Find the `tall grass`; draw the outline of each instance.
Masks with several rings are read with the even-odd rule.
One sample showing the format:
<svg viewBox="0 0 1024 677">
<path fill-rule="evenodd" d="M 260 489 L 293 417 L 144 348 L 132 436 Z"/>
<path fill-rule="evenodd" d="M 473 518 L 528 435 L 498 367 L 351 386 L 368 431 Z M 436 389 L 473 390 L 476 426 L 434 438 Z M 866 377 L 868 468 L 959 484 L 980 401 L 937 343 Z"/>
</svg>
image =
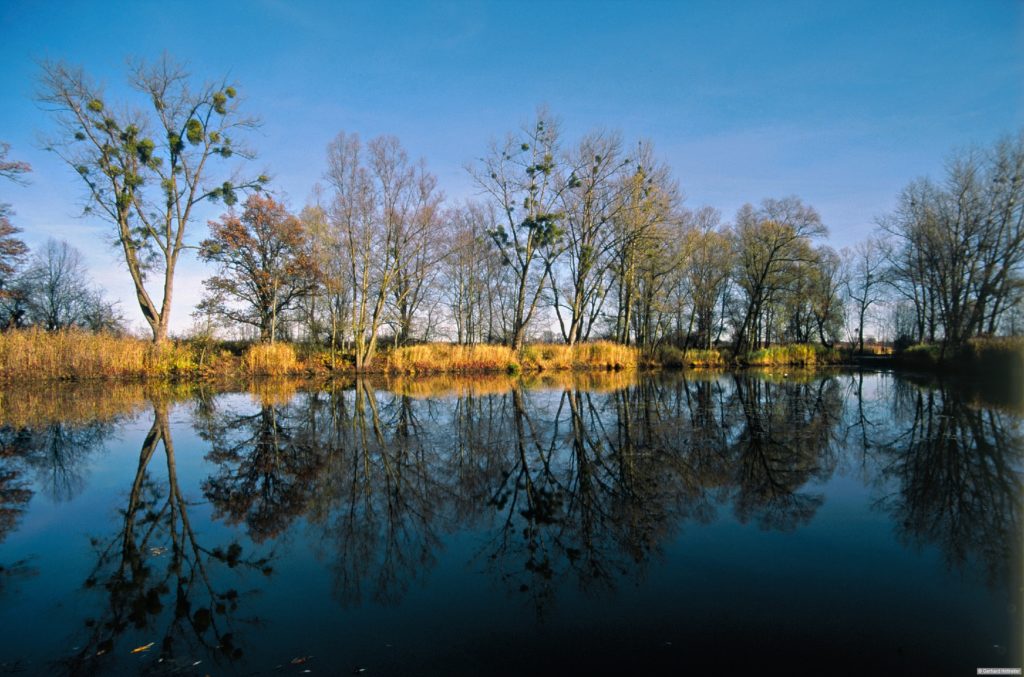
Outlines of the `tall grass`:
<svg viewBox="0 0 1024 677">
<path fill-rule="evenodd" d="M 72 330 L 55 332 L 30 329 L 0 333 L 0 381 L 56 380 L 106 378 L 120 379 L 153 377 L 170 379 L 302 375 L 351 373 L 353 369 L 351 355 L 318 347 L 284 343 L 247 345 L 206 340 L 170 341 L 157 345 L 145 340 Z M 639 353 L 636 349 L 608 342 L 594 342 L 573 346 L 542 344 L 528 346 L 518 354 L 507 346 L 495 345 L 463 346 L 437 343 L 405 347 L 383 352 L 368 371 L 397 374 L 468 373 L 510 373 L 569 370 L 620 370 L 639 366 Z"/>
<path fill-rule="evenodd" d="M 591 343 L 579 343 L 572 346 L 561 344 L 537 344 L 526 346 L 522 352 L 522 368 L 534 370 L 576 370 L 595 369 L 614 370 L 634 368 L 639 364 L 639 352 L 636 348 L 606 341 L 599 341 Z"/>
<path fill-rule="evenodd" d="M 839 352 L 833 348 L 828 348 L 818 344 L 788 344 L 768 347 L 749 353 L 744 360 L 749 366 L 770 367 L 793 366 L 816 366 L 839 363 L 840 359 Z"/>
<path fill-rule="evenodd" d="M 245 370 L 251 375 L 272 376 L 280 376 L 294 373 L 299 370 L 300 366 L 297 359 L 295 350 L 290 344 L 282 343 L 265 344 L 261 343 L 252 345 L 243 356 L 242 363 Z"/>
<path fill-rule="evenodd" d="M 391 373 L 412 374 L 486 372 L 513 372 L 520 366 L 514 352 L 508 346 L 492 345 L 455 345 L 434 343 L 399 348 L 392 350 L 382 358 L 384 370 Z"/>
<path fill-rule="evenodd" d="M 656 363 L 663 367 L 672 368 L 724 368 L 726 364 L 726 359 L 720 351 L 715 349 L 692 349 L 682 350 L 673 346 L 659 346 L 654 356 Z"/>
<path fill-rule="evenodd" d="M 152 368 L 163 370 L 173 364 L 174 358 L 165 359 L 165 353 L 156 351 L 153 344 L 137 339 L 118 337 L 107 334 L 96 334 L 75 330 L 48 332 L 36 329 L 0 333 L 0 378 L 7 380 L 26 380 L 42 378 L 60 379 L 133 376 L 145 373 Z"/>
</svg>

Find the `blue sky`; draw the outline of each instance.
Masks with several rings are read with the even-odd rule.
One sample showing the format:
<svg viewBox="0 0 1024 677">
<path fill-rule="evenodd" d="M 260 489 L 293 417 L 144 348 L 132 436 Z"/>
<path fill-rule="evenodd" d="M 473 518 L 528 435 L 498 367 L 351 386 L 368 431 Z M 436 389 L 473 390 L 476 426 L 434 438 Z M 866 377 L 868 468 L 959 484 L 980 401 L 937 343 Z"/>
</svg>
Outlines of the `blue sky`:
<svg viewBox="0 0 1024 677">
<path fill-rule="evenodd" d="M 199 79 L 229 76 L 264 125 L 249 140 L 259 154 L 253 169 L 268 171 L 293 208 L 300 208 L 323 173 L 325 145 L 340 131 L 397 135 L 413 157 L 424 157 L 452 200 L 473 196 L 464 166 L 484 151 L 488 141 L 520 126 L 543 103 L 560 119 L 569 141 L 596 127 L 619 129 L 627 139 L 648 138 L 674 170 L 691 208 L 711 204 L 729 219 L 744 202 L 796 194 L 820 210 L 837 248 L 863 239 L 909 179 L 938 174 L 952 149 L 989 142 L 1024 125 L 1024 2 L 1009 0 L 949 2 L 407 2 L 383 3 L 251 1 L 245 2 L 1 2 L 0 7 L 0 85 L 5 93 L 0 112 L 0 139 L 12 144 L 11 156 L 34 166 L 31 186 L 0 185 L 0 200 L 13 204 L 30 246 L 51 236 L 67 240 L 84 252 L 97 280 L 119 299 L 133 323 L 141 321 L 104 223 L 79 217 L 81 192 L 76 176 L 40 149 L 39 137 L 52 123 L 33 101 L 40 59 L 66 59 L 107 84 L 110 99 L 123 93 L 126 57 L 153 58 L 165 51 L 186 62 Z M 172 328 L 184 330 L 206 269 L 190 259 L 180 270 Z M 205 220 L 223 211 L 204 213 L 192 230 L 194 241 L 205 235 Z"/>
</svg>

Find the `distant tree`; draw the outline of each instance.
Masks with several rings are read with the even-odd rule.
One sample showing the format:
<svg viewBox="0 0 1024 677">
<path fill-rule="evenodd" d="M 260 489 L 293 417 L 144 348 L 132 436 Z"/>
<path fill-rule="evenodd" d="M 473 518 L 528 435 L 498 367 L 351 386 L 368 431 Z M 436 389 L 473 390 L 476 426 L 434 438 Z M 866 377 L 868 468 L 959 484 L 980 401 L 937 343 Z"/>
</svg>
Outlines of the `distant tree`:
<svg viewBox="0 0 1024 677">
<path fill-rule="evenodd" d="M 565 155 L 560 180 L 564 185 L 560 193 L 564 227 L 563 245 L 565 257 L 561 266 L 551 268 L 554 306 L 565 342 L 571 345 L 588 338 L 605 300 L 607 289 L 607 274 L 619 232 L 611 225 L 617 211 L 624 204 L 617 194 L 626 187 L 620 177 L 628 161 L 622 154 L 622 142 L 618 134 L 592 131 Z M 563 278 L 560 285 L 555 278 Z"/>
<path fill-rule="evenodd" d="M 773 325 L 778 318 L 775 306 L 793 281 L 797 266 L 815 260 L 810 238 L 825 235 L 827 231 L 816 211 L 796 197 L 792 196 L 780 200 L 764 199 L 758 209 L 748 204 L 743 206 L 737 214 L 734 235 L 735 281 L 740 292 L 735 339 L 737 353 L 759 347 L 761 341 L 769 342 Z"/>
<path fill-rule="evenodd" d="M 689 227 L 686 232 L 686 257 L 682 270 L 689 295 L 692 300 L 692 331 L 687 333 L 687 341 L 693 332 L 697 348 L 710 349 L 716 336 L 716 309 L 720 307 L 727 289 L 732 269 L 732 256 L 729 231 L 722 226 L 720 212 L 709 207 L 705 207 L 688 216 Z"/>
<path fill-rule="evenodd" d="M 86 210 L 112 223 L 143 315 L 157 343 L 167 337 L 173 293 L 174 275 L 196 204 L 220 198 L 229 206 L 235 203 L 238 192 L 262 187 L 266 177 L 249 180 L 210 180 L 215 160 L 250 156 L 232 135 L 255 126 L 255 120 L 239 115 L 236 88 L 226 81 L 194 87 L 189 72 L 166 56 L 155 64 L 133 63 L 128 80 L 144 99 L 148 112 L 139 107 L 107 100 L 102 90 L 80 69 L 61 62 L 46 62 L 42 65 L 40 101 L 53 113 L 59 129 L 47 146 L 80 176 L 86 187 Z"/>
<path fill-rule="evenodd" d="M 379 330 L 389 319 L 395 322 L 397 335 L 408 334 L 412 327 L 412 317 L 423 298 L 421 294 L 428 278 L 433 275 L 439 196 L 436 191 L 436 181 L 422 162 L 413 164 L 397 138 L 388 135 L 374 138 L 364 146 L 358 136 L 341 133 L 328 147 L 328 179 L 334 189 L 334 199 L 329 214 L 345 268 L 346 286 L 351 295 L 349 326 L 355 352 L 355 368 L 360 371 L 370 365 L 376 353 Z"/>
<path fill-rule="evenodd" d="M 90 278 L 80 252 L 67 243 L 49 239 L 42 250 L 38 251 L 18 279 L 16 290 L 25 313 L 17 323 L 38 326 L 48 330 L 55 330 L 76 327 L 97 331 L 102 330 L 118 332 L 123 331 L 123 320 L 115 302 L 106 301 L 101 290 L 97 289 Z"/>
<path fill-rule="evenodd" d="M 1021 301 L 1021 289 L 1024 284 L 1024 132 L 1002 139 L 989 149 L 972 149 L 953 156 L 947 163 L 946 174 L 941 184 L 925 178 L 913 182 L 900 194 L 896 210 L 879 222 L 887 237 L 886 254 L 890 267 L 890 283 L 914 306 L 917 317 L 917 340 L 941 338 L 943 347 L 960 345 L 973 336 L 995 334 Z"/>
<path fill-rule="evenodd" d="M 464 344 L 484 342 L 504 342 L 510 334 L 511 318 L 507 311 L 513 282 L 510 269 L 504 262 L 501 254 L 494 246 L 486 230 L 496 221 L 493 203 L 469 202 L 449 211 L 446 220 L 448 230 L 447 248 L 442 267 L 445 299 L 449 305 L 455 326 L 457 342 Z"/>
<path fill-rule="evenodd" d="M 615 232 L 615 245 L 612 249 L 609 269 L 615 294 L 615 307 L 613 339 L 627 345 L 635 338 L 639 344 L 642 337 L 635 335 L 635 328 L 649 328 L 654 318 L 648 311 L 654 311 L 653 296 L 664 284 L 668 266 L 674 265 L 675 260 L 665 248 L 665 240 L 677 227 L 681 219 L 679 211 L 682 195 L 669 167 L 655 158 L 653 147 L 647 143 L 639 143 L 619 179 L 621 184 L 616 193 L 617 202 L 611 224 Z M 638 320 L 635 315 L 638 310 L 644 311 L 644 316 Z M 652 338 L 648 332 L 643 340 Z M 641 285 L 646 291 L 646 295 L 641 293 Z"/>
<path fill-rule="evenodd" d="M 846 274 L 843 268 L 841 256 L 829 247 L 822 245 L 815 250 L 815 258 L 809 294 L 810 309 L 818 339 L 823 345 L 831 347 L 834 341 L 841 337 L 845 315 L 842 300 L 842 292 L 846 282 Z"/>
<path fill-rule="evenodd" d="M 207 292 L 200 304 L 200 311 L 208 311 L 232 321 L 258 327 L 262 341 L 273 341 L 277 333 L 279 318 L 303 296 L 315 288 L 317 277 L 315 263 L 309 253 L 305 231 L 300 221 L 271 197 L 253 194 L 246 201 L 241 215 L 229 213 L 209 224 L 211 236 L 201 243 L 199 253 L 201 260 L 217 264 L 219 273 L 203 281 Z"/>
<path fill-rule="evenodd" d="M 17 267 L 28 253 L 28 248 L 22 240 L 16 236 L 21 230 L 12 224 L 10 219 L 14 213 L 9 204 L 0 202 L 0 299 L 10 296 L 10 281 Z M 7 179 L 19 184 L 24 183 L 23 175 L 31 171 L 31 167 L 26 162 L 7 160 L 10 145 L 0 141 L 0 177 Z"/>
<path fill-rule="evenodd" d="M 884 261 L 882 244 L 875 238 L 870 238 L 856 244 L 852 251 L 846 251 L 848 272 L 846 282 L 847 294 L 852 304 L 852 309 L 856 319 L 858 350 L 864 352 L 864 329 L 869 308 L 881 300 L 884 287 Z"/>
</svg>

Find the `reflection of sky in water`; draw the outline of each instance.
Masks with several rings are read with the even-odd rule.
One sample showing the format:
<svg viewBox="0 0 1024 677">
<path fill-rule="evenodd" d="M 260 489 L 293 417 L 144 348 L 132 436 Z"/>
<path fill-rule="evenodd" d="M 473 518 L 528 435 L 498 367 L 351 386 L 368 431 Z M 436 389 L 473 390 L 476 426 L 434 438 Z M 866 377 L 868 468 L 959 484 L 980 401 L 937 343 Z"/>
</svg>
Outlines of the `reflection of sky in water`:
<svg viewBox="0 0 1024 677">
<path fill-rule="evenodd" d="M 791 664 L 837 659 L 850 670 L 931 668 L 962 672 L 1019 657 L 1020 579 L 1007 576 L 1019 562 L 1021 420 L 1002 410 L 966 406 L 952 390 L 936 391 L 885 375 L 768 379 L 726 376 L 645 381 L 622 390 L 577 391 L 556 387 L 520 392 L 454 390 L 407 398 L 369 388 L 317 394 L 231 394 L 164 400 L 183 509 L 201 552 L 185 554 L 183 563 L 202 563 L 212 589 L 238 591 L 237 610 L 211 613 L 244 652 L 240 662 L 227 662 L 177 628 L 173 647 L 159 642 L 174 624 L 175 575 L 167 576 L 169 536 L 148 540 L 142 554 L 151 582 L 166 575 L 167 587 L 142 624 L 92 634 L 85 621 L 102 620 L 122 556 L 96 574 L 97 552 L 88 539 L 116 545 L 154 409 L 147 405 L 105 426 L 65 456 L 78 464 L 68 468 L 4 428 L 2 467 L 20 469 L 36 493 L 0 546 L 0 566 L 22 565 L 0 575 L 0 663 L 46 673 L 48 662 L 89 651 L 83 666 L 131 672 L 164 656 L 168 666 L 192 670 L 270 670 L 310 654 L 309 669 L 368 667 L 378 673 L 518 671 L 544 666 L 669 668 L 716 661 Z M 167 496 L 167 459 L 160 446 L 147 467 L 153 484 Z M 57 501 L 61 472 L 81 478 L 73 496 Z M 117 637 L 110 654 L 96 657 L 89 634 Z M 188 620 L 195 620 L 205 590 L 191 588 Z M 240 563 L 216 560 L 234 541 L 241 545 Z M 270 576 L 243 564 L 270 555 Z M 153 650 L 132 656 L 129 649 L 153 641 Z M 948 480 L 963 476 L 969 496 Z M 134 534 L 148 530 L 141 510 Z M 98 575 L 95 589 L 82 589 L 89 575 Z"/>
</svg>

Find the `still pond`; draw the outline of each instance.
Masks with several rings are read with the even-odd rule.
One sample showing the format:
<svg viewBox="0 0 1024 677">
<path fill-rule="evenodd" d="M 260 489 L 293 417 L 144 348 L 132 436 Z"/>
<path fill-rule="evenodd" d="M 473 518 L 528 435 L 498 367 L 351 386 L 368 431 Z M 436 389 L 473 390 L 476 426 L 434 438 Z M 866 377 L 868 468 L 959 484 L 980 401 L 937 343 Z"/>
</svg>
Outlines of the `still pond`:
<svg viewBox="0 0 1024 677">
<path fill-rule="evenodd" d="M 240 389 L 122 385 L 65 385 L 0 391 L 0 674 L 438 674 L 715 674 L 780 666 L 820 674 L 975 674 L 978 667 L 1021 667 L 1022 623 L 1021 527 L 1024 432 L 1021 404 L 951 384 L 886 373 L 833 372 L 813 374 L 613 375 L 355 382 L 327 388 L 298 383 L 260 383 Z"/>
</svg>

